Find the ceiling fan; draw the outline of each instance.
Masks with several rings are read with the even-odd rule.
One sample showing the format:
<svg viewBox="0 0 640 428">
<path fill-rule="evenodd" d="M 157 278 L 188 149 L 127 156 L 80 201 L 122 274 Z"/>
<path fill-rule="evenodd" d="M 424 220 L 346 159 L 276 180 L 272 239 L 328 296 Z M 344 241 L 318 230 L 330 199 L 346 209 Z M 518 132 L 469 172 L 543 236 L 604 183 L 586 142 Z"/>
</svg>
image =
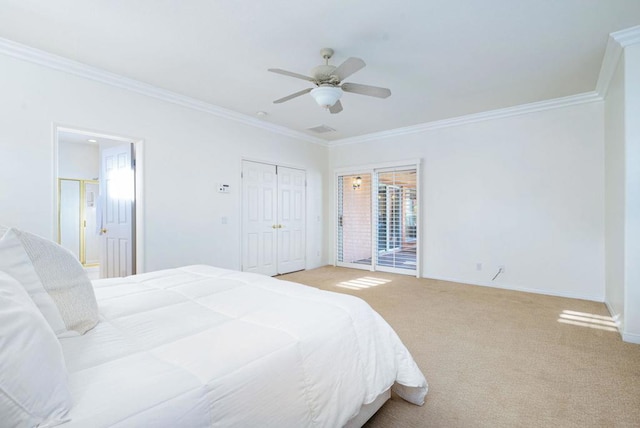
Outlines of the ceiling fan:
<svg viewBox="0 0 640 428">
<path fill-rule="evenodd" d="M 310 93 L 318 104 L 327 109 L 333 114 L 338 113 L 343 110 L 340 98 L 344 92 L 383 98 L 388 98 L 391 94 L 390 89 L 354 83 L 342 83 L 344 79 L 363 68 L 366 64 L 362 59 L 351 57 L 338 66 L 329 65 L 329 60 L 333 55 L 333 49 L 323 48 L 320 52 L 326 63 L 311 69 L 311 77 L 280 69 L 268 69 L 268 71 L 312 82 L 317 88 L 308 88 L 274 101 L 275 104 L 282 103 L 302 95 Z"/>
</svg>

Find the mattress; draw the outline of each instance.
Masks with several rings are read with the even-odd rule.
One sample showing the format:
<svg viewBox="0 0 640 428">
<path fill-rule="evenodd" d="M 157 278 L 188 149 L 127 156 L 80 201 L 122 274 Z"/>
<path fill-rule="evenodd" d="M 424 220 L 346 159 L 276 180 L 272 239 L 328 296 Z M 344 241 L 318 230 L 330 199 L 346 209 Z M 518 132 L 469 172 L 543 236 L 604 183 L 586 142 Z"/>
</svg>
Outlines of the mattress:
<svg viewBox="0 0 640 428">
<path fill-rule="evenodd" d="M 61 339 L 74 404 L 67 427 L 252 427 L 342 427 L 361 410 L 390 388 L 411 403 L 422 405 L 427 391 L 427 382 L 408 351 L 391 327 L 361 299 L 255 274 L 244 273 L 202 265 L 197 265 L 113 279 L 95 280 L 94 287 L 101 319 L 96 327 L 82 336 Z"/>
</svg>

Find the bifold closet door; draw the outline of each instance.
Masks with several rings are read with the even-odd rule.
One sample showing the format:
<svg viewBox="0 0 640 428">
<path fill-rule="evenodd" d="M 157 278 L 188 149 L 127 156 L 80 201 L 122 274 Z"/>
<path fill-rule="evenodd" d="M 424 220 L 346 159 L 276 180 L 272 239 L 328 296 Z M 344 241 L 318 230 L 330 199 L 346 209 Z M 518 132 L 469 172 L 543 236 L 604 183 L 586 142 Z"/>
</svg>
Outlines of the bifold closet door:
<svg viewBox="0 0 640 428">
<path fill-rule="evenodd" d="M 296 169 L 248 161 L 243 161 L 242 198 L 243 210 L 242 252 L 243 256 L 242 267 L 243 271 L 265 274 L 271 276 L 304 269 L 306 264 L 306 224 L 305 220 L 306 190 L 306 171 Z"/>
<path fill-rule="evenodd" d="M 304 171 L 296 169 L 277 166 L 278 188 L 278 223 L 277 227 L 278 243 L 277 251 L 278 257 L 278 275 L 305 269 L 305 217 L 305 203 L 306 175 Z"/>
<path fill-rule="evenodd" d="M 243 271 L 263 274 L 271 276 L 278 274 L 277 265 L 277 218 L 276 214 L 277 204 L 277 184 L 276 166 L 262 163 L 243 161 L 243 190 L 242 194 L 243 202 L 243 240 L 242 244 L 243 260 Z"/>
</svg>

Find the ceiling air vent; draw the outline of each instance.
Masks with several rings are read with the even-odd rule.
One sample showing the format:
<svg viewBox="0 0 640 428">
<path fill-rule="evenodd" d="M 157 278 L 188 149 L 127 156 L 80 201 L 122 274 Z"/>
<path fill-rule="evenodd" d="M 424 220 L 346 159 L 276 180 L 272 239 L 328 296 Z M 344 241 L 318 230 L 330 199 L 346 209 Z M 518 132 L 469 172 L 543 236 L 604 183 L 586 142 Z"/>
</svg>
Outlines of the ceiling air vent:
<svg viewBox="0 0 640 428">
<path fill-rule="evenodd" d="M 335 132 L 336 130 L 326 125 L 319 125 L 319 126 L 308 128 L 308 130 L 316 133 L 320 133 Z"/>
</svg>

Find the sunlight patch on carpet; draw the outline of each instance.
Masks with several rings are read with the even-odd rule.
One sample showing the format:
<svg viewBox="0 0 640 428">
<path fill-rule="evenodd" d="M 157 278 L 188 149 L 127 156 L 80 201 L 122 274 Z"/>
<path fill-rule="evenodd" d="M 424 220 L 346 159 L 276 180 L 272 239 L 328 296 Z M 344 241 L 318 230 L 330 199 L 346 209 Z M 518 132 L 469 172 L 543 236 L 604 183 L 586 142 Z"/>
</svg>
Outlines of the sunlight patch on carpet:
<svg viewBox="0 0 640 428">
<path fill-rule="evenodd" d="M 592 328 L 601 330 L 617 332 L 617 322 L 612 318 L 613 317 L 568 310 L 563 310 L 557 321 L 561 323 L 577 326 Z"/>
<path fill-rule="evenodd" d="M 338 283 L 336 286 L 349 289 L 355 290 L 359 290 L 366 289 L 374 287 L 391 282 L 392 280 L 380 278 L 370 277 L 368 276 Z"/>
</svg>

